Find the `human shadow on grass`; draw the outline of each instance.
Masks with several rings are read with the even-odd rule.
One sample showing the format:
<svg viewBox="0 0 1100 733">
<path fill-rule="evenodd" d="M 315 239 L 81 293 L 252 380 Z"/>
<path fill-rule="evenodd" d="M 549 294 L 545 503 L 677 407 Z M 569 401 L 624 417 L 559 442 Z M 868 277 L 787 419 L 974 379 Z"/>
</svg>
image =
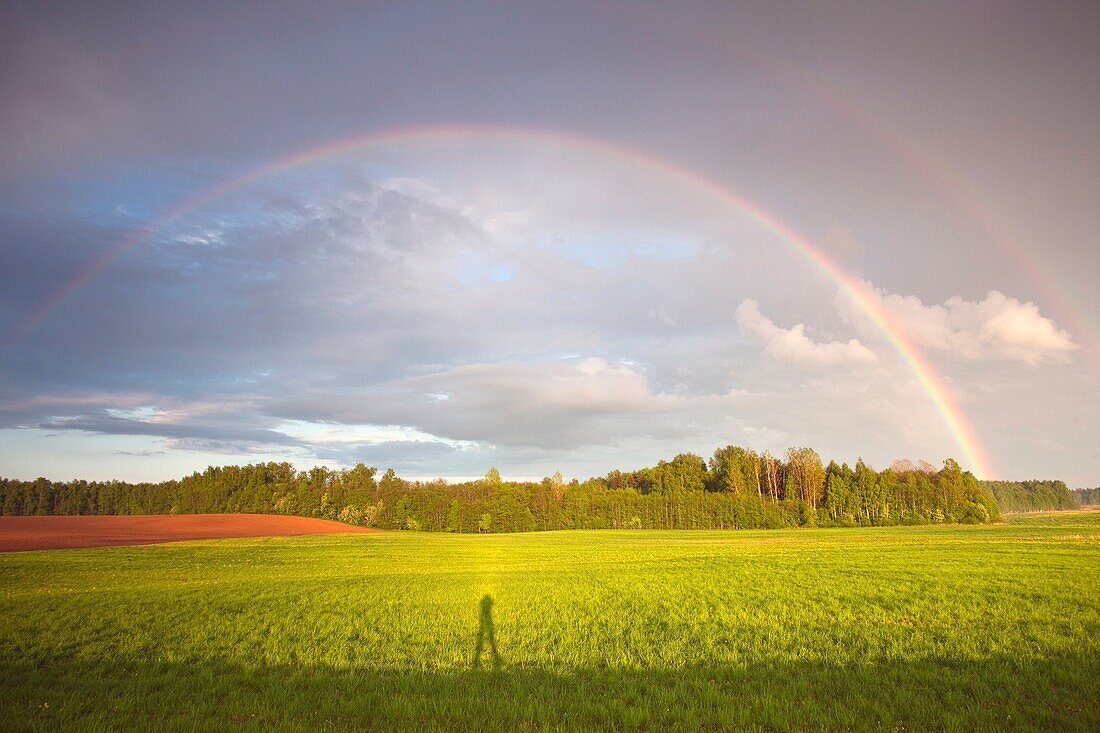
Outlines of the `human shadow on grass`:
<svg viewBox="0 0 1100 733">
<path fill-rule="evenodd" d="M 1100 659 L 1086 651 L 1033 660 L 1017 658 L 896 660 L 844 665 L 815 662 L 647 669 L 509 667 L 491 670 L 467 669 L 436 670 L 253 664 L 202 658 L 200 649 L 190 663 L 164 663 L 127 655 L 42 658 L 0 656 L 0 718 L 9 730 L 59 729 L 182 730 L 432 730 L 842 730 L 1100 730 Z"/>
<path fill-rule="evenodd" d="M 487 594 L 482 599 L 480 603 L 480 610 L 479 629 L 472 662 L 474 668 L 480 668 L 485 642 L 488 641 L 493 668 L 498 669 L 502 663 L 497 648 L 495 637 L 495 631 L 492 614 L 493 597 Z"/>
</svg>

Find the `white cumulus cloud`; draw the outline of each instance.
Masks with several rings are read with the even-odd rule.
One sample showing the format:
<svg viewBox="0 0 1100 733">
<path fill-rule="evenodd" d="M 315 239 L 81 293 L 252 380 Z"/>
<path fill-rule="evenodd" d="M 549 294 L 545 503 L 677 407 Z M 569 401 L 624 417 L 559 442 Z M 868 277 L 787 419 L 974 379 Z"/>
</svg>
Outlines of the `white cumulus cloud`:
<svg viewBox="0 0 1100 733">
<path fill-rule="evenodd" d="M 918 346 L 970 360 L 996 360 L 1017 361 L 1033 366 L 1046 362 L 1065 362 L 1078 346 L 1067 332 L 1058 328 L 1053 320 L 1042 315 L 1035 303 L 1021 301 L 995 290 L 990 291 L 981 301 L 969 301 L 957 295 L 940 304 L 925 305 L 918 297 L 889 293 L 865 281 L 861 283 L 865 295 L 878 308 Z M 838 296 L 838 307 L 842 316 L 869 339 L 880 332 L 863 310 L 842 291 Z"/>
<path fill-rule="evenodd" d="M 776 360 L 805 367 L 829 367 L 848 364 L 865 364 L 877 362 L 876 354 L 854 338 L 848 341 L 816 342 L 806 335 L 806 326 L 800 323 L 789 329 L 781 328 L 761 313 L 757 301 L 745 298 L 735 311 L 741 334 L 753 338 L 764 344 L 766 352 Z"/>
</svg>

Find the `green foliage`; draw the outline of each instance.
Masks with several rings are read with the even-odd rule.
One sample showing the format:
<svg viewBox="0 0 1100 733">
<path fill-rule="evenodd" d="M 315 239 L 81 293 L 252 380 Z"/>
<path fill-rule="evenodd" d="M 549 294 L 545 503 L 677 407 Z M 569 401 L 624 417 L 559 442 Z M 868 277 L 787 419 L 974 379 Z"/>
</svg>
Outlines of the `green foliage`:
<svg viewBox="0 0 1100 733">
<path fill-rule="evenodd" d="M 1081 505 L 1080 497 L 1070 490 L 1063 481 L 1037 480 L 1028 481 L 982 481 L 982 486 L 992 494 L 1001 510 L 1005 513 L 1074 509 Z"/>
<path fill-rule="evenodd" d="M 564 483 L 559 473 L 540 482 L 505 482 L 493 467 L 482 481 L 459 483 L 405 481 L 390 469 L 376 482 L 377 469 L 360 464 L 350 469 L 336 471 L 321 467 L 299 472 L 287 463 L 209 468 L 178 481 L 150 484 L 0 480 L 0 504 L 5 514 L 138 514 L 243 512 L 289 514 L 327 518 L 370 527 L 468 533 L 611 528 L 687 529 L 768 528 L 799 526 L 855 526 L 1000 521 L 1000 512 L 989 491 L 953 461 L 947 460 L 942 471 L 901 462 L 880 473 L 858 460 L 854 469 L 831 462 L 826 469 L 815 450 L 792 447 L 784 462 L 734 445 L 717 449 L 708 463 L 690 452 L 632 472 L 613 471 L 604 477 Z"/>
<path fill-rule="evenodd" d="M 752 494 L 761 495 L 760 471 L 760 460 L 755 452 L 738 446 L 731 445 L 716 450 L 708 465 L 711 473 L 709 485 L 710 490 L 740 495 Z"/>
<path fill-rule="evenodd" d="M 359 508 L 352 505 L 348 505 L 341 510 L 337 516 L 337 521 L 353 525 L 363 525 L 363 512 Z"/>
<path fill-rule="evenodd" d="M 763 532 L 562 532 L 488 537 L 404 532 L 231 540 L 0 555 L 0 719 L 5 730 L 491 730 L 1096 731 L 1100 724 L 1100 513 L 1096 512 L 1014 515 L 1007 524 Z M 489 624 L 502 665 L 471 665 L 480 631 Z M 757 497 L 733 497 L 742 512 L 762 512 Z M 491 619 L 481 610 L 486 596 L 492 598 Z"/>
<path fill-rule="evenodd" d="M 450 532 L 454 532 L 458 531 L 459 525 L 459 516 L 460 506 L 458 500 L 454 499 L 451 503 L 449 510 L 448 509 L 447 521 L 444 530 Z"/>
<path fill-rule="evenodd" d="M 1074 493 L 1080 506 L 1095 506 L 1100 505 L 1100 486 L 1093 488 L 1079 488 L 1072 491 Z"/>
<path fill-rule="evenodd" d="M 786 493 L 789 497 L 796 498 L 815 511 L 822 498 L 822 494 L 825 483 L 825 471 L 819 456 L 812 448 L 790 448 L 787 453 L 786 488 Z"/>
</svg>

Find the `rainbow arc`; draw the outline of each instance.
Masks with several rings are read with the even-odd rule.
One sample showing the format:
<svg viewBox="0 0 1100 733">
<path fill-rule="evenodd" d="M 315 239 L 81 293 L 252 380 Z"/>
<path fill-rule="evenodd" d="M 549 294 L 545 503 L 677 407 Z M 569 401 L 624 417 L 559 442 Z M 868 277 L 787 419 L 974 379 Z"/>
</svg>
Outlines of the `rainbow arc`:
<svg viewBox="0 0 1100 733">
<path fill-rule="evenodd" d="M 192 212 L 263 179 L 294 168 L 355 151 L 366 152 L 373 148 L 420 143 L 522 142 L 558 145 L 624 162 L 682 183 L 742 214 L 800 253 L 839 287 L 880 330 L 922 386 L 961 451 L 969 468 L 979 477 L 990 478 L 996 475 L 975 431 L 941 376 L 862 282 L 826 255 L 817 245 L 771 211 L 715 179 L 655 155 L 593 138 L 554 130 L 523 127 L 458 125 L 435 125 L 385 130 L 333 141 L 274 160 L 239 177 L 228 180 L 179 203 L 157 219 L 140 228 L 80 271 L 25 319 L 0 347 L 0 353 L 7 353 L 43 322 L 45 318 L 118 258 Z"/>
</svg>

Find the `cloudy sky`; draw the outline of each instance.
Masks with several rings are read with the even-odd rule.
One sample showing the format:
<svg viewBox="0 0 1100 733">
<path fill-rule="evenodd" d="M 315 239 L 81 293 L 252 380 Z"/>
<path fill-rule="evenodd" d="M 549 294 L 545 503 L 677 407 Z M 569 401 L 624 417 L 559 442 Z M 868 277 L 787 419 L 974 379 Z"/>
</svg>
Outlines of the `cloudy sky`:
<svg viewBox="0 0 1100 733">
<path fill-rule="evenodd" d="M 985 477 L 1059 477 L 1076 486 L 1100 484 L 1100 92 L 1100 13 L 1095 3 L 577 3 L 207 4 L 10 2 L 0 8 L 0 476 L 164 479 L 215 464 L 287 459 L 300 466 L 366 463 L 416 477 L 480 475 L 493 464 L 507 477 L 589 476 L 731 443 L 779 452 L 792 445 L 812 445 L 828 460 L 956 459 Z"/>
</svg>

